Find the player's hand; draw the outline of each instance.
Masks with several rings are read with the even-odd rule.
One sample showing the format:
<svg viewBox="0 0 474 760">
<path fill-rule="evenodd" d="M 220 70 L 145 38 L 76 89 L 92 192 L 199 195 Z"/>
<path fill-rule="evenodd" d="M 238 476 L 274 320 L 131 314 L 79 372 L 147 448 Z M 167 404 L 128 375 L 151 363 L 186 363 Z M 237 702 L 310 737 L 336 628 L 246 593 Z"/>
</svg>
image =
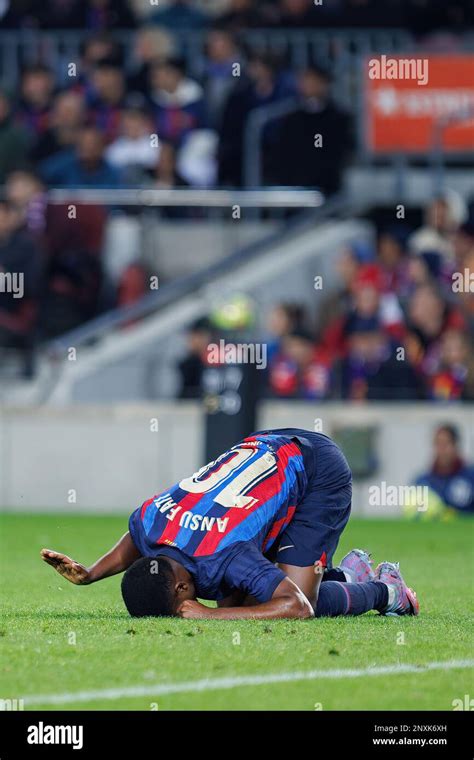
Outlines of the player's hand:
<svg viewBox="0 0 474 760">
<path fill-rule="evenodd" d="M 195 600 L 185 600 L 178 609 L 178 616 L 188 619 L 203 619 L 212 617 L 213 610 Z"/>
<path fill-rule="evenodd" d="M 65 555 L 48 549 L 41 549 L 41 555 L 42 559 L 51 566 L 61 575 L 75 585 L 85 585 L 91 582 L 89 571 L 84 566 Z"/>
</svg>

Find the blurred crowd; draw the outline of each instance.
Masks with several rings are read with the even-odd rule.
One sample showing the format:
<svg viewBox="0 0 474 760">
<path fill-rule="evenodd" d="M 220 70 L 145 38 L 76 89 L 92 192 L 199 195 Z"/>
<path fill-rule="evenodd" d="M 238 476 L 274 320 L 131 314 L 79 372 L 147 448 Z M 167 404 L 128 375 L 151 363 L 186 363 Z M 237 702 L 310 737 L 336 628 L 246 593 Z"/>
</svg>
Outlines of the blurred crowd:
<svg viewBox="0 0 474 760">
<path fill-rule="evenodd" d="M 133 214 L 132 210 L 79 204 L 72 218 L 68 206 L 49 203 L 49 189 L 111 189 L 129 187 L 166 189 L 194 186 L 241 186 L 244 130 L 249 114 L 259 105 L 271 105 L 291 96 L 299 98 L 299 107 L 279 123 L 270 125 L 263 135 L 263 180 L 267 183 L 317 186 L 329 193 L 337 191 L 352 145 L 351 119 L 331 100 L 329 72 L 315 64 L 297 72 L 287 69 L 284 62 L 239 44 L 236 18 L 246 18 L 245 3 L 232 3 L 207 32 L 205 53 L 189 72 L 181 55 L 176 30 L 190 24 L 194 29 L 205 16 L 189 3 L 163 3 L 148 24 L 135 30 L 132 55 L 110 30 L 134 27 L 139 15 L 133 6 L 118 2 L 62 2 L 1 4 L 2 27 L 89 28 L 78 61 L 56 61 L 56 68 L 41 60 L 24 62 L 18 88 L 0 90 L 0 272 L 23 271 L 26 291 L 22 299 L 9 292 L 0 293 L 0 347 L 30 350 L 35 343 L 71 330 L 110 307 L 131 304 L 145 293 L 147 273 L 138 249 L 112 283 L 106 274 L 102 257 L 110 212 Z M 326 134 L 324 151 L 304 151 L 316 132 Z M 175 218 L 190 214 L 189 210 L 160 208 L 161 216 Z M 249 4 L 248 13 L 258 15 L 256 7 Z"/>
<path fill-rule="evenodd" d="M 454 0 L 448 4 L 421 0 L 325 0 L 320 6 L 311 0 L 217 0 L 211 2 L 116 0 L 52 0 L 39 4 L 30 0 L 5 1 L 0 5 L 1 29 L 77 29 L 85 33 L 79 60 L 66 60 L 63 54 L 52 56 L 47 43 L 38 51 L 39 61 L 20 52 L 21 78 L 14 92 L 3 92 L 0 102 L 0 184 L 13 168 L 34 168 L 48 186 L 65 187 L 82 186 L 100 188 L 142 184 L 172 186 L 238 186 L 242 185 L 243 141 L 249 114 L 260 106 L 269 106 L 294 97 L 296 112 L 268 125 L 263 134 L 263 178 L 266 184 L 319 187 L 328 194 L 337 191 L 354 145 L 352 120 L 332 99 L 327 57 L 297 72 L 284 54 L 263 53 L 255 41 L 249 43 L 244 31 L 258 28 L 291 30 L 336 27 L 359 28 L 392 26 L 415 31 L 455 33 L 472 26 L 468 1 Z M 202 31 L 205 47 L 196 46 L 194 58 L 183 57 L 183 35 L 186 30 Z M 324 150 L 305 151 L 306 144 L 316 134 L 324 134 Z M 126 39 L 119 34 L 122 29 L 132 33 Z"/>
<path fill-rule="evenodd" d="M 294 98 L 295 110 L 268 125 L 263 132 L 263 183 L 318 188 L 328 195 L 338 192 L 354 146 L 352 117 L 337 105 L 331 94 L 331 71 L 319 60 L 296 71 L 284 57 L 262 52 L 246 42 L 244 30 L 261 28 L 400 27 L 414 32 L 456 32 L 471 26 L 468 1 L 444 3 L 419 0 L 325 0 L 320 6 L 310 0 L 215 0 L 206 2 L 130 0 L 0 0 L 0 29 L 76 29 L 86 33 L 78 60 L 67 61 L 49 56 L 47 43 L 38 60 L 23 60 L 18 87 L 10 91 L 6 81 L 0 97 L 0 273 L 24 272 L 24 298 L 0 292 L 0 347 L 24 348 L 27 354 L 38 340 L 48 339 L 76 327 L 108 308 L 133 303 L 146 292 L 147 273 L 137 251 L 112 283 L 104 271 L 102 258 L 109 211 L 94 205 L 76 206 L 77 224 L 71 224 L 70 206 L 48 203 L 49 188 L 123 188 L 238 187 L 243 184 L 244 130 L 254 109 Z M 273 395 L 328 398 L 335 393 L 350 398 L 374 397 L 385 389 L 384 373 L 408 397 L 429 396 L 455 398 L 470 393 L 470 349 L 466 337 L 473 301 L 450 291 L 450 271 L 472 255 L 472 228 L 452 221 L 442 199 L 428 213 L 426 227 L 412 234 L 400 229 L 382 231 L 375 251 L 356 247 L 340 256 L 341 291 L 325 305 L 317 319 L 293 304 L 282 304 L 271 316 L 269 329 L 273 336 L 268 388 Z M 189 66 L 179 45 L 182 30 L 202 30 L 206 45 Z M 390 346 L 395 339 L 406 349 L 407 361 L 394 363 Z M 307 150 L 316 134 L 324 134 L 324 150 Z M 129 50 L 118 31 L 132 30 Z M 173 217 L 188 212 L 172 209 L 160 213 Z M 192 366 L 199 372 L 200 356 Z"/>
<path fill-rule="evenodd" d="M 148 20 L 172 29 L 205 28 L 217 23 L 232 29 L 284 27 L 294 28 L 317 27 L 403 27 L 415 32 L 440 29 L 463 29 L 469 20 L 469 0 L 450 0 L 449 4 L 434 0 L 369 0 L 270 0 L 158 0 L 58 0 L 46 0 L 39 5 L 36 0 L 3 0 L 4 23 L 8 26 L 21 27 L 96 29 L 111 28 L 131 28 Z"/>
<path fill-rule="evenodd" d="M 474 400 L 474 281 L 470 280 L 474 269 L 474 222 L 462 211 L 457 198 L 448 195 L 434 200 L 426 209 L 425 222 L 421 228 L 412 231 L 402 220 L 379 230 L 375 246 L 358 241 L 335 257 L 339 287 L 326 293 L 324 287 L 315 291 L 316 308 L 312 311 L 298 303 L 279 303 L 271 311 L 261 338 L 268 346 L 268 366 L 266 374 L 266 396 L 315 400 L 345 399 L 355 401 L 376 400 L 391 401 L 428 399 L 436 401 Z M 182 382 L 181 397 L 201 395 L 200 379 L 207 362 L 207 345 L 216 338 L 212 324 L 200 322 L 189 332 L 189 353 L 179 366 Z"/>
<path fill-rule="evenodd" d="M 269 390 L 274 396 L 324 399 L 336 396 L 347 399 L 412 400 L 423 398 L 439 400 L 474 399 L 474 289 L 464 278 L 465 273 L 474 272 L 474 223 L 469 219 L 461 221 L 449 196 L 435 199 L 427 208 L 425 226 L 413 232 L 400 221 L 380 230 L 374 247 L 364 244 L 357 244 L 340 253 L 337 261 L 340 289 L 327 296 L 320 294 L 320 308 L 315 318 L 290 304 L 281 304 L 271 313 L 269 327 L 274 339 L 269 375 Z"/>
<path fill-rule="evenodd" d="M 296 72 L 281 58 L 242 46 L 233 32 L 219 27 L 207 33 L 205 54 L 196 60 L 190 72 L 174 36 L 162 28 L 147 27 L 135 33 L 133 63 L 126 65 L 122 46 L 107 32 L 93 33 L 84 43 L 80 61 L 68 63 L 70 76 L 65 77 L 41 61 L 23 66 L 17 92 L 0 92 L 0 184 L 15 169 L 33 169 L 48 187 L 70 188 L 75 187 L 104 188 L 130 187 L 241 186 L 246 123 L 254 109 L 294 99 L 295 111 L 269 124 L 262 135 L 263 179 L 266 184 L 319 187 L 328 194 L 339 190 L 342 171 L 353 149 L 352 118 L 335 104 L 331 96 L 331 73 L 317 62 Z M 324 150 L 308 150 L 316 134 L 324 134 Z"/>
<path fill-rule="evenodd" d="M 35 174 L 18 170 L 9 175 L 5 187 L 5 195 L 0 201 L 0 273 L 5 279 L 13 274 L 22 278 L 21 293 L 10 287 L 0 289 L 0 348 L 18 349 L 25 353 L 30 373 L 33 368 L 28 358 L 38 340 L 45 340 L 77 327 L 100 312 L 122 301 L 126 303 L 130 293 L 137 289 L 136 282 L 138 275 L 141 283 L 140 292 L 144 291 L 143 272 L 136 273 L 133 267 L 123 273 L 123 278 L 117 289 L 109 292 L 104 276 L 102 254 L 106 224 L 106 213 L 102 207 L 86 205 L 76 206 L 74 213 L 75 224 L 71 223 L 71 208 L 65 204 L 53 205 L 48 203 L 44 186 Z"/>
</svg>

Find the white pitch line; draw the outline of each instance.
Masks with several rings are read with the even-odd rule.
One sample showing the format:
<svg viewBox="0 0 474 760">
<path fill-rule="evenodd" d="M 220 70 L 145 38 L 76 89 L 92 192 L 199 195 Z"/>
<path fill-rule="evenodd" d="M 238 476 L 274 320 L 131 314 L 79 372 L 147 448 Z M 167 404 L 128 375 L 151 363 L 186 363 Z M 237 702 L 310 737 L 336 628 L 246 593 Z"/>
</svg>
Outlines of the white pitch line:
<svg viewBox="0 0 474 760">
<path fill-rule="evenodd" d="M 454 660 L 443 662 L 431 662 L 420 666 L 403 664 L 355 669 L 315 670 L 307 671 L 228 677 L 173 683 L 124 687 L 56 694 L 31 695 L 24 698 L 25 706 L 52 704 L 57 705 L 102 700 L 114 700 L 126 697 L 154 697 L 177 693 L 210 691 L 268 684 L 320 679 L 341 679 L 428 672 L 437 670 L 446 671 L 454 669 L 465 669 L 474 667 L 474 659 Z"/>
</svg>

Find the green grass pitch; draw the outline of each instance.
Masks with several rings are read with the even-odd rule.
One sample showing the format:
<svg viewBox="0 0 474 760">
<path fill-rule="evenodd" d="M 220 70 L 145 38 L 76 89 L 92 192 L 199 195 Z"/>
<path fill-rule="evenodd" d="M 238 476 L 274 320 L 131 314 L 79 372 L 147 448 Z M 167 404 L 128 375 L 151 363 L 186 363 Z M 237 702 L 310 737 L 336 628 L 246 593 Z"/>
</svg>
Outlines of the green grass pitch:
<svg viewBox="0 0 474 760">
<path fill-rule="evenodd" d="M 154 686 L 211 679 L 257 676 L 315 670 L 332 671 L 465 660 L 472 656 L 473 559 L 472 522 L 426 523 L 352 519 L 341 541 L 336 560 L 352 546 L 370 549 L 376 561 L 399 560 L 406 579 L 416 589 L 422 605 L 420 618 L 384 618 L 373 612 L 358 618 L 271 622 L 233 621 L 184 621 L 177 619 L 131 620 L 123 608 L 117 576 L 90 587 L 73 587 L 38 559 L 43 546 L 66 552 L 86 565 L 106 550 L 126 529 L 126 517 L 4 514 L 0 523 L 1 598 L 3 611 L 0 627 L 0 698 L 25 699 L 25 709 L 80 709 L 185 710 L 242 709 L 313 710 L 452 709 L 453 700 L 474 694 L 473 673 L 469 668 L 352 677 L 324 678 L 196 690 L 192 683 L 186 691 L 153 695 Z M 113 688 L 113 700 L 102 695 L 77 699 L 77 692 L 101 691 Z M 64 703 L 40 703 L 44 695 L 76 695 Z M 129 686 L 148 689 L 146 696 L 118 695 Z M 36 702 L 27 701 L 34 694 Z"/>
</svg>

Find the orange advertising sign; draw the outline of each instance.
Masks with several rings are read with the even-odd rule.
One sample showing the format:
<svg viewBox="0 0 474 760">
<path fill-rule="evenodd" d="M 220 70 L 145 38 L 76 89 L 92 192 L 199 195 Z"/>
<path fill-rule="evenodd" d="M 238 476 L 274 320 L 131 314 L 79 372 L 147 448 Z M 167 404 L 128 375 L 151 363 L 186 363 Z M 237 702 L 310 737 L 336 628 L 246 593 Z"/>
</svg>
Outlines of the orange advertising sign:
<svg viewBox="0 0 474 760">
<path fill-rule="evenodd" d="M 444 151 L 474 151 L 474 55 L 449 55 L 427 56 L 412 53 L 401 56 L 373 56 L 364 60 L 365 96 L 365 144 L 370 151 L 377 153 L 401 152 L 426 153 L 431 150 L 440 124 L 444 127 L 439 133 Z"/>
</svg>

